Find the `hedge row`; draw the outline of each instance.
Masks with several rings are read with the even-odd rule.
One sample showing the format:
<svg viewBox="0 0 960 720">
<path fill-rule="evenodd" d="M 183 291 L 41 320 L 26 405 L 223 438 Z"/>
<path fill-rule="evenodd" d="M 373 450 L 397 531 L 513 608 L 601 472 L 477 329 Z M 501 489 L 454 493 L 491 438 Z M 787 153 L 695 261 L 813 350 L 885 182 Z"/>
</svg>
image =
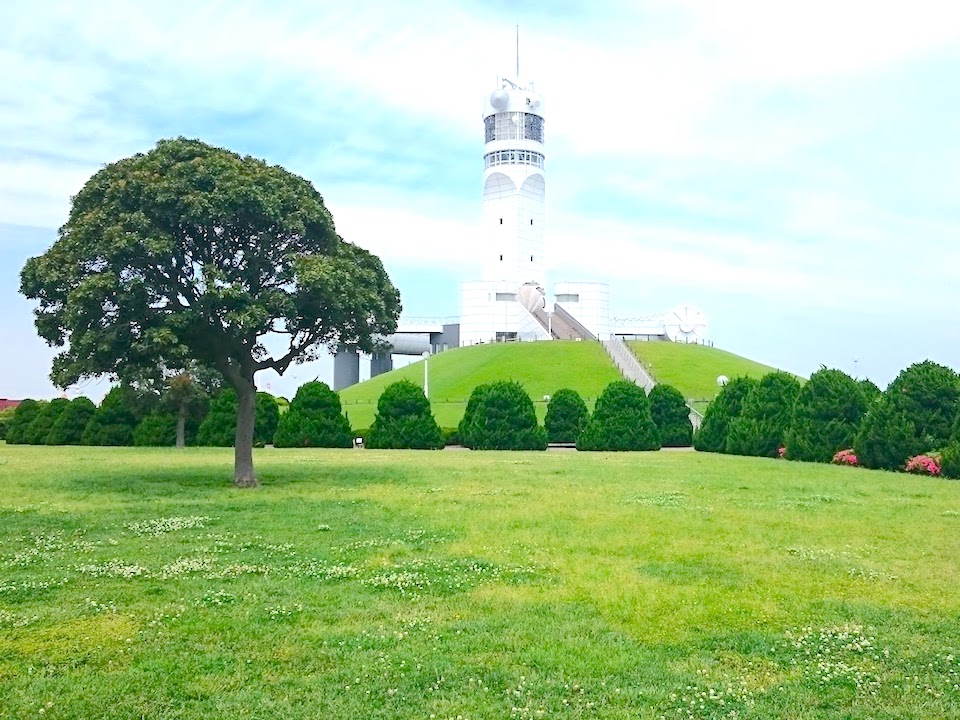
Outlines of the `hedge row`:
<svg viewBox="0 0 960 720">
<path fill-rule="evenodd" d="M 23 401 L 4 424 L 4 437 L 9 444 L 53 445 L 150 446 L 171 446 L 176 443 L 178 431 L 182 429 L 187 444 L 219 446 L 232 446 L 234 441 L 237 403 L 235 392 L 229 389 L 218 392 L 210 403 L 206 401 L 175 409 L 161 397 L 151 397 L 126 386 L 111 388 L 98 407 L 86 397 L 70 400 L 59 398 L 48 402 L 29 399 Z M 280 416 L 276 399 L 268 393 L 258 393 L 256 403 L 255 443 L 264 444 L 272 441 Z"/>
<path fill-rule="evenodd" d="M 670 386 L 657 386 L 649 397 L 634 383 L 622 380 L 610 383 L 599 396 L 592 416 L 579 394 L 569 389 L 561 389 L 550 398 L 543 428 L 538 425 L 532 401 L 518 382 L 504 381 L 478 386 L 472 393 L 459 428 L 459 438 L 465 446 L 477 449 L 545 449 L 548 442 L 574 443 L 579 451 L 631 451 L 656 450 L 665 445 L 679 446 L 691 443 L 692 429 L 687 406 L 681 394 Z"/>
<path fill-rule="evenodd" d="M 369 448 L 437 449 L 454 443 L 477 449 L 542 450 L 551 442 L 576 444 L 579 450 L 654 450 L 664 446 L 689 445 L 693 433 L 683 396 L 671 386 L 658 385 L 648 397 L 636 384 L 623 380 L 609 384 L 598 399 L 592 416 L 579 394 L 569 389 L 559 390 L 549 401 L 544 427 L 539 426 L 532 401 L 519 383 L 507 380 L 475 387 L 459 427 L 440 429 L 421 387 L 404 380 L 388 386 L 379 398 L 376 418 L 371 429 L 352 432 L 338 395 L 321 381 L 302 385 L 281 416 L 276 399 L 266 393 L 256 394 L 255 444 L 273 443 L 276 447 L 350 447 L 358 435 Z M 3 426 L 9 443 L 170 446 L 181 436 L 187 444 L 206 446 L 233 446 L 238 402 L 234 390 L 225 388 L 203 403 L 180 387 L 178 398 L 190 397 L 190 403 L 146 402 L 131 387 L 112 388 L 98 408 L 86 398 L 54 400 L 48 403 L 25 400 Z"/>
<path fill-rule="evenodd" d="M 849 450 L 843 462 L 876 469 L 905 470 L 909 459 L 924 454 L 943 459 L 937 469 L 945 475 L 960 478 L 960 376 L 951 369 L 926 360 L 904 369 L 884 392 L 868 381 L 858 381 L 839 370 L 822 368 L 802 387 L 794 377 L 778 371 L 760 379 L 738 378 L 728 382 L 707 409 L 703 423 L 694 440 L 695 447 L 702 451 L 773 457 L 780 455 L 795 461 L 833 462 L 839 452 Z"/>
</svg>

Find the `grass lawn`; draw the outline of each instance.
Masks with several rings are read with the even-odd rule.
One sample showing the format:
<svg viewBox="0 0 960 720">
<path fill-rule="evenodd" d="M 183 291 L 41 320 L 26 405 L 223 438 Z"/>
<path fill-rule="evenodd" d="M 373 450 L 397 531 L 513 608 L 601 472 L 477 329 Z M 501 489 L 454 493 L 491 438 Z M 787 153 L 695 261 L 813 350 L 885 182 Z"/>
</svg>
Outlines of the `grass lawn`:
<svg viewBox="0 0 960 720">
<path fill-rule="evenodd" d="M 647 368 L 658 382 L 672 385 L 681 391 L 688 400 L 701 401 L 703 408 L 720 391 L 715 379 L 724 374 L 730 379 L 740 376 L 760 377 L 776 369 L 713 347 L 701 345 L 660 342 L 630 341 L 628 346 Z"/>
<path fill-rule="evenodd" d="M 624 454 L 256 450 L 262 489 L 241 491 L 229 487 L 231 451 L 0 447 L 0 718 L 592 718 L 957 718 L 960 706 L 960 484 L 939 480 L 845 468 L 679 452 Z"/>
<path fill-rule="evenodd" d="M 456 427 L 461 419 L 471 392 L 477 385 L 500 380 L 519 380 L 535 402 L 541 423 L 546 411 L 545 395 L 551 395 L 561 388 L 571 388 L 578 391 L 590 407 L 607 383 L 622 378 L 600 344 L 594 342 L 552 341 L 481 345 L 451 349 L 429 359 L 429 393 L 434 414 L 440 427 Z M 341 402 L 355 430 L 372 426 L 379 397 L 386 385 L 401 379 L 408 379 L 422 386 L 424 373 L 423 360 L 340 391 Z"/>
</svg>

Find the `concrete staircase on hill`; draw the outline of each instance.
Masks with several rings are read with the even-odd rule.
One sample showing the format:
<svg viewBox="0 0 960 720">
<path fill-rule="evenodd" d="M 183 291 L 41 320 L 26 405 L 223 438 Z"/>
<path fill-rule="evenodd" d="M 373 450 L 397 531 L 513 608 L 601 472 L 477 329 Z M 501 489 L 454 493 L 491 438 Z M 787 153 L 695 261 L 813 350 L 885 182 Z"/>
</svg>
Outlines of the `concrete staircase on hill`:
<svg viewBox="0 0 960 720">
<path fill-rule="evenodd" d="M 603 341 L 604 348 L 622 375 L 633 382 L 643 387 L 647 394 L 655 386 L 655 381 L 629 349 L 621 338 L 613 335 L 609 340 Z"/>
<path fill-rule="evenodd" d="M 613 336 L 608 340 L 602 342 L 604 348 L 618 369 L 624 377 L 641 386 L 648 394 L 656 382 L 630 350 L 622 339 L 617 336 Z M 695 431 L 699 428 L 703 420 L 702 414 L 688 405 L 690 419 Z"/>
</svg>

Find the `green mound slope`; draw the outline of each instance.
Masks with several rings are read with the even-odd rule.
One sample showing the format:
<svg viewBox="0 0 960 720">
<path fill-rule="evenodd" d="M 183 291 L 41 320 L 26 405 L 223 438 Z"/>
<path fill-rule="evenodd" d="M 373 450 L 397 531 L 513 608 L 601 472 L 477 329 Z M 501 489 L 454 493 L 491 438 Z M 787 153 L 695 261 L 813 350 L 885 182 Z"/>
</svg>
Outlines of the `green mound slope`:
<svg viewBox="0 0 960 720">
<path fill-rule="evenodd" d="M 547 407 L 542 397 L 565 387 L 571 388 L 582 394 L 589 408 L 606 384 L 621 377 L 600 344 L 594 342 L 553 341 L 481 345 L 451 349 L 429 359 L 429 392 L 434 414 L 441 427 L 455 427 L 460 421 L 470 394 L 477 385 L 498 380 L 516 380 L 522 383 L 536 405 L 539 417 L 543 419 Z M 368 428 L 374 421 L 377 400 L 387 385 L 403 378 L 423 385 L 424 368 L 422 360 L 340 391 L 341 401 L 354 429 Z"/>
<path fill-rule="evenodd" d="M 716 348 L 702 345 L 659 342 L 632 341 L 628 343 L 629 347 L 657 381 L 674 386 L 679 389 L 695 408 L 701 411 L 718 392 L 717 377 L 723 375 L 732 378 L 740 376 L 760 377 L 777 369 Z"/>
</svg>

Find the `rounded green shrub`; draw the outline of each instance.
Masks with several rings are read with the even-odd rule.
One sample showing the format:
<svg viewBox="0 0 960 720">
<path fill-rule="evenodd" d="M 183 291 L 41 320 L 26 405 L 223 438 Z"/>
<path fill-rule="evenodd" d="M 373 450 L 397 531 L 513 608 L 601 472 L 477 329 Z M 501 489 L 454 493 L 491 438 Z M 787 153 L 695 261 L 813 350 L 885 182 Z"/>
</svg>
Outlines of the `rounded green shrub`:
<svg viewBox="0 0 960 720">
<path fill-rule="evenodd" d="M 0 440 L 4 440 L 6 436 L 6 431 L 10 424 L 16 412 L 16 407 L 8 407 L 0 411 Z"/>
<path fill-rule="evenodd" d="M 37 445 L 47 445 L 54 423 L 69 405 L 69 400 L 65 398 L 57 398 L 49 402 L 44 403 L 40 411 L 27 428 L 24 434 L 24 444 Z"/>
<path fill-rule="evenodd" d="M 196 434 L 196 444 L 201 446 L 216 447 L 232 447 L 235 443 L 238 406 L 237 394 L 233 388 L 224 388 L 211 399 L 208 413 L 201 422 Z M 254 445 L 259 446 L 272 442 L 279 419 L 279 409 L 273 396 L 268 393 L 258 392 L 255 399 L 255 408 Z"/>
<path fill-rule="evenodd" d="M 960 442 L 954 440 L 942 450 L 940 457 L 941 471 L 942 476 L 952 479 L 960 479 Z"/>
<path fill-rule="evenodd" d="M 812 375 L 809 380 L 801 389 L 795 403 L 789 431 L 786 440 L 787 457 L 792 460 L 829 463 L 838 451 L 852 447 L 861 421 L 868 408 L 868 403 L 860 383 L 840 370 L 823 368 Z"/>
<path fill-rule="evenodd" d="M 871 404 L 881 396 L 882 392 L 877 385 L 867 378 L 864 378 L 856 381 L 861 389 L 868 404 Z"/>
<path fill-rule="evenodd" d="M 136 426 L 137 422 L 133 413 L 128 406 L 128 392 L 122 387 L 115 387 L 108 392 L 85 428 L 81 440 L 83 445 L 112 446 L 128 446 L 133 444 L 133 431 Z"/>
<path fill-rule="evenodd" d="M 953 428 L 958 416 L 958 403 L 960 399 L 960 379 L 952 369 L 930 361 L 922 361 L 904 369 L 890 385 L 885 393 L 894 405 L 913 423 L 915 434 L 919 442 L 919 451 L 923 452 L 944 446 L 950 440 Z"/>
<path fill-rule="evenodd" d="M 9 444 L 23 444 L 26 430 L 40 412 L 42 408 L 42 404 L 34 399 L 24 399 L 17 407 L 6 431 L 6 442 Z"/>
<path fill-rule="evenodd" d="M 55 421 L 48 437 L 48 444 L 55 445 L 81 445 L 84 431 L 96 411 L 96 405 L 87 397 L 77 397 L 70 401 L 68 405 Z"/>
<path fill-rule="evenodd" d="M 441 431 L 434 418 L 429 401 L 420 386 L 408 380 L 401 380 L 386 387 L 379 398 L 376 418 L 365 439 L 366 447 L 377 449 L 438 449 L 443 447 L 443 439 Z"/>
<path fill-rule="evenodd" d="M 513 381 L 498 381 L 493 383 L 477 386 L 471 394 L 460 427 L 461 440 L 466 447 L 479 450 L 545 450 L 547 445 L 546 431 L 538 424 L 533 402 L 520 383 Z"/>
<path fill-rule="evenodd" d="M 609 383 L 598 398 L 593 412 L 577 441 L 577 449 L 587 451 L 633 451 L 656 450 L 660 449 L 659 432 L 651 416 L 649 400 L 641 387 L 627 380 L 620 380 Z"/>
<path fill-rule="evenodd" d="M 170 413 L 159 413 L 155 412 L 145 417 L 137 426 L 134 431 L 134 446 L 174 446 L 176 442 L 176 436 L 177 416 Z"/>
<path fill-rule="evenodd" d="M 303 447 L 321 447 L 344 448 L 352 447 L 353 438 L 348 420 L 341 413 L 340 397 L 324 383 L 315 381 L 302 385 L 291 402 L 288 410 L 280 419 L 274 438 L 274 446 L 278 448 Z"/>
<path fill-rule="evenodd" d="M 209 410 L 198 428 L 196 439 L 196 445 L 207 447 L 232 447 L 235 443 L 238 402 L 236 392 L 231 388 L 224 388 L 211 399 Z"/>
<path fill-rule="evenodd" d="M 657 384 L 651 390 L 648 396 L 652 418 L 658 429 L 661 447 L 689 447 L 692 443 L 693 429 L 690 417 L 690 410 L 681 392 L 674 387 L 666 384 Z"/>
<path fill-rule="evenodd" d="M 261 445 L 271 444 L 278 426 L 280 415 L 279 406 L 276 399 L 272 394 L 265 392 L 257 392 L 255 404 L 255 414 L 254 445 Z"/>
<path fill-rule="evenodd" d="M 784 445 L 792 414 L 794 403 L 800 391 L 800 383 L 795 377 L 785 372 L 777 371 L 766 375 L 757 382 L 744 399 L 739 416 L 731 421 L 727 439 L 726 452 L 730 454 L 763 457 L 779 457 L 779 448 Z"/>
<path fill-rule="evenodd" d="M 748 377 L 737 377 L 728 382 L 708 406 L 701 426 L 694 437 L 694 446 L 697 451 L 721 453 L 726 452 L 727 439 L 731 422 L 740 415 L 744 399 L 756 384 L 758 380 Z"/>
<path fill-rule="evenodd" d="M 575 443 L 589 417 L 589 413 L 586 405 L 581 396 L 574 390 L 566 388 L 557 391 L 551 396 L 547 408 L 544 425 L 549 443 Z"/>
<path fill-rule="evenodd" d="M 859 465 L 868 468 L 894 470 L 902 469 L 907 459 L 924 451 L 923 441 L 918 439 L 913 420 L 885 393 L 871 407 L 862 421 L 853 446 Z"/>
</svg>

